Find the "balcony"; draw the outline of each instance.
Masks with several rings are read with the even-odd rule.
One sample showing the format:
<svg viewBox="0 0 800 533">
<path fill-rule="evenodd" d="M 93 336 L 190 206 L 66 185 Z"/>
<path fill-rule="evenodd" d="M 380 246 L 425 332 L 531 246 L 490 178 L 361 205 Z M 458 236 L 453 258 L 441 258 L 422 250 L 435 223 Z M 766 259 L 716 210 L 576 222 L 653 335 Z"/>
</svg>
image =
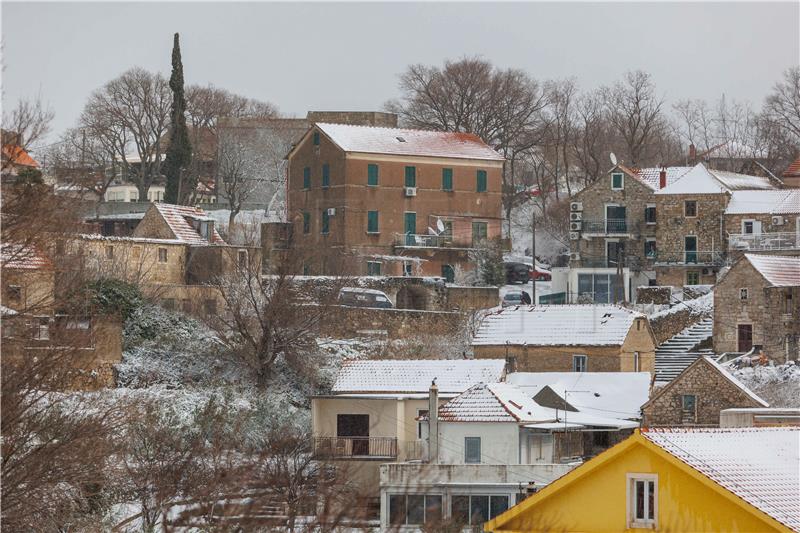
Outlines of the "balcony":
<svg viewBox="0 0 800 533">
<path fill-rule="evenodd" d="M 667 252 L 657 251 L 653 259 L 656 266 L 695 266 L 716 267 L 725 265 L 725 253 L 718 251 L 690 251 L 684 250 L 675 252 Z"/>
<path fill-rule="evenodd" d="M 319 458 L 340 459 L 350 458 L 365 459 L 397 459 L 397 437 L 314 437 L 314 456 Z"/>
<path fill-rule="evenodd" d="M 621 219 L 603 219 L 599 220 L 585 219 L 581 221 L 581 230 L 585 236 L 600 236 L 623 235 L 629 235 L 638 229 L 638 224 L 632 222 L 625 218 Z"/>
<path fill-rule="evenodd" d="M 557 479 L 576 467 L 579 463 L 565 464 L 526 464 L 516 465 L 494 464 L 439 464 L 407 462 L 380 465 L 380 485 L 400 488 L 451 485 L 504 485 L 525 486 L 529 484 L 545 485 Z"/>
<path fill-rule="evenodd" d="M 793 232 L 770 232 L 772 233 L 728 234 L 729 250 L 748 251 L 769 251 L 800 250 L 800 234 Z"/>
<path fill-rule="evenodd" d="M 394 244 L 399 247 L 416 248 L 461 248 L 465 249 L 473 247 L 472 242 L 464 242 L 464 240 L 454 240 L 453 236 L 448 234 L 437 235 L 427 234 L 412 234 L 394 233 Z"/>
</svg>

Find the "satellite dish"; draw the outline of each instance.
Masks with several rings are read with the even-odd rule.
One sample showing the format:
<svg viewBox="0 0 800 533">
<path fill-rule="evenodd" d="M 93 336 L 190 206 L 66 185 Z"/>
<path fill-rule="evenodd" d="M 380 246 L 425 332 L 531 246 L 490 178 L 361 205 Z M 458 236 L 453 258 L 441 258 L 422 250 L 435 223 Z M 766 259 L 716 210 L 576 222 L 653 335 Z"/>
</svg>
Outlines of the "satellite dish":
<svg viewBox="0 0 800 533">
<path fill-rule="evenodd" d="M 428 234 L 431 235 L 438 235 L 438 233 L 433 228 L 429 227 L 428 228 Z"/>
<path fill-rule="evenodd" d="M 610 158 L 612 165 L 616 166 L 618 162 L 617 159 L 616 155 L 612 152 L 610 152 Z"/>
<path fill-rule="evenodd" d="M 436 225 L 439 232 L 440 233 L 444 232 L 445 230 L 445 226 L 441 219 L 437 217 L 437 221 Z"/>
</svg>

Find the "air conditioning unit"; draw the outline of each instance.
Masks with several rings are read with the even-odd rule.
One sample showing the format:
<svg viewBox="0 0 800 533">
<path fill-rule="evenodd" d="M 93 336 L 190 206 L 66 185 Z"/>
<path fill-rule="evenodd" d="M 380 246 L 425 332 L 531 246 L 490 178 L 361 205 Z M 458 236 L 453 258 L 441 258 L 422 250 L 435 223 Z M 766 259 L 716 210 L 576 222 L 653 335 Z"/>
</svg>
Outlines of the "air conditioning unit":
<svg viewBox="0 0 800 533">
<path fill-rule="evenodd" d="M 405 187 L 404 189 L 406 198 L 407 197 L 415 197 L 417 194 L 417 188 L 415 187 Z"/>
<path fill-rule="evenodd" d="M 575 231 L 571 232 L 570 231 L 569 236 L 570 240 L 577 240 L 580 238 L 580 234 L 577 232 L 573 232 Z"/>
<path fill-rule="evenodd" d="M 582 224 L 579 220 L 578 222 L 571 222 L 570 225 L 570 231 L 580 231 L 581 229 Z"/>
<path fill-rule="evenodd" d="M 582 202 L 571 202 L 570 206 L 570 210 L 573 211 L 582 211 L 583 209 Z"/>
<path fill-rule="evenodd" d="M 570 253 L 570 260 L 572 260 L 577 261 L 581 259 L 580 253 L 574 252 L 572 253 Z"/>
<path fill-rule="evenodd" d="M 334 208 L 328 208 L 327 211 L 327 215 L 330 216 L 334 216 L 336 213 L 336 209 Z"/>
<path fill-rule="evenodd" d="M 578 221 L 582 220 L 582 212 L 573 212 L 571 213 L 570 214 L 570 220 L 573 221 Z"/>
<path fill-rule="evenodd" d="M 781 216 L 773 216 L 772 219 L 772 225 L 776 226 L 780 226 L 785 224 L 785 218 Z"/>
</svg>

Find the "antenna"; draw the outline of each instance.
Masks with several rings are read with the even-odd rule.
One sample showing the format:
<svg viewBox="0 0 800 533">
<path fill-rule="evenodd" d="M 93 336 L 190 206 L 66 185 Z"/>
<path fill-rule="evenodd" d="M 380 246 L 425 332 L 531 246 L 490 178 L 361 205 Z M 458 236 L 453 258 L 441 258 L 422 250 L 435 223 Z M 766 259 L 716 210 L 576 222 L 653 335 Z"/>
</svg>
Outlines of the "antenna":
<svg viewBox="0 0 800 533">
<path fill-rule="evenodd" d="M 616 155 L 612 152 L 611 151 L 609 155 L 612 165 L 616 166 L 618 163 Z"/>
</svg>

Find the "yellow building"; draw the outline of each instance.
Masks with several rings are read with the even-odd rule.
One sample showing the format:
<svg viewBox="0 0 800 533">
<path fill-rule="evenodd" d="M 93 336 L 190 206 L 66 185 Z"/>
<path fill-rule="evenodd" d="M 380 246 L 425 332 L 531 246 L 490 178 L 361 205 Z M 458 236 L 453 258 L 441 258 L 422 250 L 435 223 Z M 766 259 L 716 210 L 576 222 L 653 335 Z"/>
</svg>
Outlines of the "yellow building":
<svg viewBox="0 0 800 533">
<path fill-rule="evenodd" d="M 800 428 L 731 428 L 727 429 L 666 429 L 638 431 L 631 437 L 575 469 L 486 524 L 484 530 L 492 532 L 610 532 L 633 531 L 690 532 L 727 532 L 752 533 L 800 531 Z"/>
</svg>

